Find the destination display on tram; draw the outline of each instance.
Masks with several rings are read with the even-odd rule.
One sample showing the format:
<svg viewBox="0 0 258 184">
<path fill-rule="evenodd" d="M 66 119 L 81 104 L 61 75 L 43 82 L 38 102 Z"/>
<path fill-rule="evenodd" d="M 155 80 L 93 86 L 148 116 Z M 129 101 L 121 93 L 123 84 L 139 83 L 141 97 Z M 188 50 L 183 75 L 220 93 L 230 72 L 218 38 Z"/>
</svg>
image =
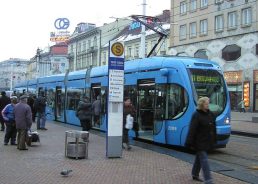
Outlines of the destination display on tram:
<svg viewBox="0 0 258 184">
<path fill-rule="evenodd" d="M 219 83 L 220 81 L 220 77 L 218 76 L 210 76 L 198 75 L 194 75 L 193 73 L 192 77 L 192 81 L 196 83 Z"/>
</svg>

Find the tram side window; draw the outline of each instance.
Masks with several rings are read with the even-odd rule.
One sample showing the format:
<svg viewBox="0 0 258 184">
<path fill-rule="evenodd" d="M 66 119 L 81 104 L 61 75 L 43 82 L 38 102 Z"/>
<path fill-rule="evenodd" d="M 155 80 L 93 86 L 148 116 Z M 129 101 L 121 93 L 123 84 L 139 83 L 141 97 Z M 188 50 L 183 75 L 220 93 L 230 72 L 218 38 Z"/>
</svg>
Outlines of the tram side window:
<svg viewBox="0 0 258 184">
<path fill-rule="evenodd" d="M 47 103 L 49 107 L 54 108 L 55 98 L 55 93 L 54 89 L 48 89 L 47 94 Z"/>
<path fill-rule="evenodd" d="M 106 113 L 106 100 L 107 88 L 105 87 L 101 87 L 101 111 L 102 113 Z"/>
<path fill-rule="evenodd" d="M 156 85 L 156 96 L 155 94 L 156 99 L 155 102 L 156 100 L 155 109 L 155 119 L 158 120 L 164 120 L 165 118 L 165 112 L 166 96 L 166 85 Z"/>
<path fill-rule="evenodd" d="M 167 95 L 168 95 L 167 102 L 167 111 L 166 113 L 167 119 L 176 119 L 183 115 L 183 114 L 186 110 L 188 106 L 188 97 L 187 93 L 184 88 L 178 85 L 172 84 L 168 86 L 168 90 Z"/>
<path fill-rule="evenodd" d="M 67 96 L 67 109 L 70 110 L 76 110 L 78 106 L 79 101 L 83 94 L 83 89 L 68 89 Z"/>
<path fill-rule="evenodd" d="M 124 97 L 129 97 L 131 101 L 133 106 L 136 108 L 137 106 L 137 87 L 135 85 L 131 85 L 129 86 L 125 86 L 124 91 Z"/>
</svg>

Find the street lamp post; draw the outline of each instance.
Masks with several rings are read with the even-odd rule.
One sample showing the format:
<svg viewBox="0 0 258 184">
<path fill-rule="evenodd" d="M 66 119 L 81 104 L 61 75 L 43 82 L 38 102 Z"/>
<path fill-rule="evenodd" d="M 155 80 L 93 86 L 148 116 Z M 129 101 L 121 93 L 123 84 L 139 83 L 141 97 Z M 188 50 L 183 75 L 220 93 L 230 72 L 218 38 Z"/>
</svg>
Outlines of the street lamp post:
<svg viewBox="0 0 258 184">
<path fill-rule="evenodd" d="M 40 54 L 41 50 L 38 48 L 36 52 L 36 78 L 40 77 L 39 76 L 39 70 L 40 58 Z"/>
<path fill-rule="evenodd" d="M 11 64 L 11 73 L 10 86 L 10 91 L 14 90 L 13 89 L 13 71 L 14 67 L 13 69 L 13 64 Z"/>
</svg>

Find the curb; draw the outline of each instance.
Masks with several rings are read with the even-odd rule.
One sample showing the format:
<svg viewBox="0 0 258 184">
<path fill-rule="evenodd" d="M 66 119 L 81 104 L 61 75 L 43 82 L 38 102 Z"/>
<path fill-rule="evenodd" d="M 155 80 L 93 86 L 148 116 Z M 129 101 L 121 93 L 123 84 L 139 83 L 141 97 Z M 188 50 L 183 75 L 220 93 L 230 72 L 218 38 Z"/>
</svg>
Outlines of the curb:
<svg viewBox="0 0 258 184">
<path fill-rule="evenodd" d="M 252 133 L 248 132 L 236 131 L 232 130 L 231 133 L 233 135 L 238 135 L 247 137 L 258 138 L 258 133 Z"/>
</svg>

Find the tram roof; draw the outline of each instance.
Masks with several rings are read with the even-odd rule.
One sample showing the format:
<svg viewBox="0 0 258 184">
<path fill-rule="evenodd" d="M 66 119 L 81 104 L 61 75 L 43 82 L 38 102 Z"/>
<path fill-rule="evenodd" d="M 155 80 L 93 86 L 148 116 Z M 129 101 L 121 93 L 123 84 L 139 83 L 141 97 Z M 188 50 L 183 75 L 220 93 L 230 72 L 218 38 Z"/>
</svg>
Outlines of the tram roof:
<svg viewBox="0 0 258 184">
<path fill-rule="evenodd" d="M 216 63 L 208 60 L 196 58 L 186 57 L 171 56 L 168 56 L 164 57 L 153 57 L 142 59 L 138 59 L 125 62 L 125 67 L 126 73 L 132 73 L 136 72 L 143 71 L 157 70 L 163 68 L 169 68 L 176 67 L 174 68 L 184 67 L 195 66 L 196 68 L 201 67 L 205 67 L 209 65 L 216 68 L 220 67 Z M 42 77 L 38 79 L 38 83 L 43 83 L 59 82 L 63 82 L 65 78 L 65 74 L 64 73 L 62 74 L 52 75 L 50 76 Z M 108 66 L 98 66 L 100 67 L 96 67 L 92 68 L 91 72 L 90 77 L 94 77 L 107 76 L 108 74 Z M 85 78 L 87 70 L 86 68 L 85 70 L 81 70 L 72 72 L 70 72 L 68 76 L 68 80 L 72 80 L 81 79 Z M 19 84 L 18 83 L 16 87 L 20 87 L 28 84 L 32 85 L 37 83 L 37 79 L 33 79 L 28 82 L 26 81 Z M 202 64 L 204 66 L 198 65 L 195 63 Z"/>
<path fill-rule="evenodd" d="M 63 73 L 64 74 L 50 75 L 52 76 L 41 77 L 38 79 L 38 83 L 47 83 L 56 82 L 60 82 L 64 81 L 65 74 Z"/>
</svg>

